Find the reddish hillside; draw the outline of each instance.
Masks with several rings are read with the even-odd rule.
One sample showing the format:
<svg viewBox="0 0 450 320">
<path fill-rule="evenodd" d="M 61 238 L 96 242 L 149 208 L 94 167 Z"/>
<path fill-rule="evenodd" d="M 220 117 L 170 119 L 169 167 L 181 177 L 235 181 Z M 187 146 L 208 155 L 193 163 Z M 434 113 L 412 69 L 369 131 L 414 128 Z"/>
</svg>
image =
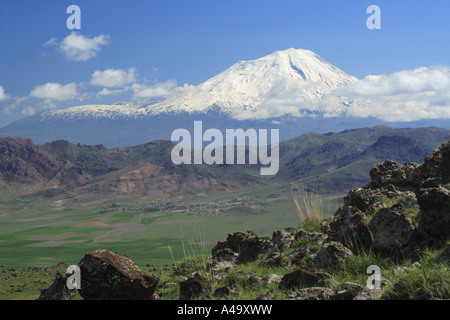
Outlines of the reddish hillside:
<svg viewBox="0 0 450 320">
<path fill-rule="evenodd" d="M 91 182 L 86 188 L 93 188 L 98 191 L 100 190 L 106 193 L 121 194 L 128 194 L 135 193 L 145 195 L 152 195 L 168 193 L 183 192 L 188 192 L 231 191 L 232 186 L 228 184 L 222 183 L 212 178 L 192 173 L 183 175 L 168 171 L 163 167 L 149 163 L 141 163 L 96 179 Z"/>
<path fill-rule="evenodd" d="M 90 180 L 90 176 L 81 169 L 73 164 L 69 161 L 58 158 L 48 152 L 43 148 L 38 146 L 28 139 L 16 137 L 0 138 L 0 187 L 11 186 L 17 184 L 35 184 L 41 186 L 64 186 L 77 187 L 85 184 Z"/>
</svg>

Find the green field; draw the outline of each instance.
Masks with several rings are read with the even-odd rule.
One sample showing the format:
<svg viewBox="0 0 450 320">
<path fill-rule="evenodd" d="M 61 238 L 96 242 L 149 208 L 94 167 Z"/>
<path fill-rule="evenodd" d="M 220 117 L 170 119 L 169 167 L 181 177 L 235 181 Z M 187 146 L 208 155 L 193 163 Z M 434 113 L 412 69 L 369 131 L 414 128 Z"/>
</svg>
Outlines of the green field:
<svg viewBox="0 0 450 320">
<path fill-rule="evenodd" d="M 12 196 L 11 190 L 2 194 L 0 212 L 0 266 L 51 266 L 61 262 L 77 264 L 85 254 L 99 248 L 104 248 L 131 256 L 139 264 L 163 265 L 172 263 L 198 252 L 209 252 L 216 243 L 225 239 L 230 232 L 252 230 L 262 235 L 270 235 L 274 230 L 297 226 L 301 223 L 296 211 L 294 203 L 285 186 L 255 187 L 252 191 L 238 194 L 232 193 L 181 195 L 179 200 L 168 201 L 165 197 L 156 198 L 127 199 L 113 198 L 100 201 L 84 200 L 76 197 L 71 199 L 21 198 Z M 135 210 L 127 208 L 149 203 L 168 203 L 173 206 L 168 209 L 159 210 L 151 209 Z M 225 203 L 218 214 L 206 213 L 202 208 L 215 203 Z M 190 206 L 200 208 L 190 212 L 174 211 L 174 208 L 185 208 Z M 232 202 L 237 196 L 245 204 Z M 324 209 L 332 212 L 333 208 Z M 247 201 L 251 201 L 251 205 L 247 205 Z"/>
</svg>

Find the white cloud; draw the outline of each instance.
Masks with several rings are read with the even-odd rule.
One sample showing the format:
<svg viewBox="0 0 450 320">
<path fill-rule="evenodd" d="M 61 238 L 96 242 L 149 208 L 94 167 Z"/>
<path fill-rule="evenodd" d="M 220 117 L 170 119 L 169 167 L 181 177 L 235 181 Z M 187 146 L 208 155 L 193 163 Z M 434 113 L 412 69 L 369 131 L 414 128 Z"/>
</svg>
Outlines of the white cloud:
<svg viewBox="0 0 450 320">
<path fill-rule="evenodd" d="M 71 83 L 66 85 L 62 85 L 58 83 L 48 83 L 35 87 L 30 94 L 30 97 L 44 99 L 51 101 L 62 101 L 75 99 L 79 95 L 76 83 Z"/>
<path fill-rule="evenodd" d="M 131 68 L 127 70 L 117 69 L 109 69 L 102 71 L 98 70 L 93 73 L 91 79 L 90 84 L 98 86 L 109 87 L 123 87 L 137 81 L 136 80 L 136 68 Z"/>
<path fill-rule="evenodd" d="M 406 70 L 384 75 L 370 75 L 365 78 L 345 87 L 324 94 L 317 99 L 302 92 L 279 86 L 265 95 L 262 104 L 255 109 L 236 110 L 232 117 L 240 120 L 249 119 L 262 119 L 290 115 L 301 117 L 305 116 L 312 117 L 319 115 L 325 118 L 348 116 L 363 118 L 373 117 L 388 122 L 407 122 L 434 119 L 450 119 L 450 67 L 437 66 L 429 68 L 423 67 L 411 70 Z"/>
<path fill-rule="evenodd" d="M 167 80 L 169 81 L 159 83 L 152 85 L 132 84 L 131 89 L 133 92 L 133 99 L 140 99 L 160 97 L 165 97 L 177 92 L 177 82 L 174 80 Z"/>
<path fill-rule="evenodd" d="M 43 47 L 47 47 L 57 45 L 58 43 L 57 38 L 53 37 L 52 38 L 47 41 L 47 42 L 42 45 Z"/>
<path fill-rule="evenodd" d="M 391 122 L 400 121 L 413 121 L 429 119 L 450 119 L 450 69 L 447 67 L 437 67 L 429 68 L 423 67 L 418 69 L 401 71 L 386 75 L 368 76 L 354 84 L 337 91 L 333 94 L 343 95 L 353 100 L 348 111 L 349 115 L 360 117 L 375 117 L 382 120 Z"/>
<path fill-rule="evenodd" d="M 24 115 L 29 116 L 34 115 L 35 113 L 35 109 L 33 107 L 29 106 L 25 108 L 24 108 L 21 113 Z"/>
<path fill-rule="evenodd" d="M 0 101 L 2 101 L 7 99 L 9 98 L 8 94 L 7 96 L 4 89 L 1 85 L 0 88 Z"/>
<path fill-rule="evenodd" d="M 118 90 L 112 90 L 105 88 L 96 94 L 101 97 L 101 96 L 116 95 L 122 93 L 128 89 Z"/>
<path fill-rule="evenodd" d="M 66 58 L 70 61 L 86 61 L 97 56 L 101 49 L 101 46 L 108 45 L 110 41 L 109 40 L 109 36 L 101 35 L 91 38 L 73 32 L 62 40 L 58 48 L 65 54 Z M 51 38 L 49 41 L 54 42 Z"/>
</svg>

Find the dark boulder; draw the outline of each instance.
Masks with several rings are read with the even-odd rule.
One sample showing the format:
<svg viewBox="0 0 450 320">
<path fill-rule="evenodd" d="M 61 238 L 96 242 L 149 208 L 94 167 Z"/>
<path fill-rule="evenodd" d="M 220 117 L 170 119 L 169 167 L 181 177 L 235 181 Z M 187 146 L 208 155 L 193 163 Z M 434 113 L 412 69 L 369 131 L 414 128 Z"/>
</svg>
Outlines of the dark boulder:
<svg viewBox="0 0 450 320">
<path fill-rule="evenodd" d="M 291 290 L 304 287 L 318 287 L 325 286 L 327 280 L 331 279 L 331 275 L 325 271 L 317 270 L 305 270 L 301 269 L 284 275 L 279 285 L 280 288 L 283 289 Z"/>
<path fill-rule="evenodd" d="M 344 260 L 352 255 L 352 252 L 341 243 L 332 241 L 326 244 L 315 254 L 311 256 L 309 262 L 312 267 L 321 269 L 332 270 L 337 268 L 341 265 Z"/>
<path fill-rule="evenodd" d="M 127 256 L 104 249 L 99 249 L 91 253 L 86 254 L 79 264 L 81 275 L 81 284 L 80 295 L 86 300 L 151 300 L 157 284 L 159 280 L 156 276 L 143 271 L 139 268 L 133 259 Z"/>
<path fill-rule="evenodd" d="M 306 243 L 297 248 L 290 254 L 287 257 L 292 265 L 298 265 L 309 253 L 310 252 L 309 243 Z"/>
<path fill-rule="evenodd" d="M 372 188 L 377 188 L 385 186 L 391 184 L 395 186 L 402 186 L 406 185 L 408 181 L 407 174 L 402 165 L 396 162 L 392 161 L 386 161 L 381 163 L 380 163 L 373 166 L 370 172 L 370 176 L 372 180 L 371 185 Z"/>
<path fill-rule="evenodd" d="M 265 260 L 264 259 L 264 264 L 265 264 L 269 267 L 277 267 L 282 265 L 282 254 L 281 252 L 277 250 L 273 250 Z"/>
<path fill-rule="evenodd" d="M 276 245 L 279 250 L 282 250 L 290 247 L 295 238 L 292 234 L 284 230 L 280 230 L 282 231 L 275 231 L 273 234 L 272 238 L 272 242 Z"/>
<path fill-rule="evenodd" d="M 238 259 L 239 255 L 238 253 L 234 252 L 231 248 L 230 244 L 226 241 L 219 241 L 216 245 L 212 250 L 212 257 L 214 262 L 228 261 L 234 263 L 236 263 Z"/>
<path fill-rule="evenodd" d="M 276 249 L 275 245 L 268 238 L 260 237 L 252 231 L 248 231 L 247 234 L 240 232 L 229 234 L 225 242 L 219 242 L 212 251 L 212 257 L 216 260 L 229 260 L 233 261 L 235 260 L 239 263 L 251 262 L 257 260 L 263 253 L 267 253 Z"/>
<path fill-rule="evenodd" d="M 369 227 L 370 222 L 366 215 L 359 209 L 351 207 L 341 207 L 337 212 L 334 219 L 330 224 L 331 230 L 329 237 L 330 240 L 337 241 L 349 245 L 356 253 L 362 250 L 366 250 L 372 247 L 372 233 Z"/>
<path fill-rule="evenodd" d="M 419 224 L 419 232 L 428 237 L 440 240 L 445 240 L 450 239 L 450 191 L 443 187 L 437 187 L 439 188 L 420 189 L 416 194 L 421 210 L 421 214 Z"/>
<path fill-rule="evenodd" d="M 43 289 L 38 300 L 68 300 L 75 295 L 75 290 L 69 290 L 66 285 L 67 281 L 67 277 L 63 276 L 58 272 L 54 281 L 52 285 L 47 289 Z"/>
<path fill-rule="evenodd" d="M 296 241 L 298 240 L 310 242 L 314 242 L 319 246 L 321 246 L 328 237 L 328 235 L 320 232 L 310 232 L 302 230 L 299 230 L 294 236 Z"/>
<path fill-rule="evenodd" d="M 199 273 L 196 273 L 194 276 L 180 283 L 180 299 L 187 300 L 195 298 L 204 293 L 208 293 L 211 288 L 211 285 L 209 281 Z"/>
<path fill-rule="evenodd" d="M 440 184 L 446 184 L 450 182 L 450 140 L 447 141 L 435 149 L 430 157 L 425 158 L 424 164 L 419 167 L 418 172 L 418 180 L 437 179 Z"/>
<path fill-rule="evenodd" d="M 372 231 L 374 243 L 374 247 L 377 252 L 394 253 L 399 253 L 406 247 L 410 245 L 412 240 L 414 239 L 415 225 L 409 216 L 404 213 L 403 209 L 399 206 L 394 206 L 390 208 L 384 208 L 377 212 L 369 224 L 370 230 Z"/>
</svg>

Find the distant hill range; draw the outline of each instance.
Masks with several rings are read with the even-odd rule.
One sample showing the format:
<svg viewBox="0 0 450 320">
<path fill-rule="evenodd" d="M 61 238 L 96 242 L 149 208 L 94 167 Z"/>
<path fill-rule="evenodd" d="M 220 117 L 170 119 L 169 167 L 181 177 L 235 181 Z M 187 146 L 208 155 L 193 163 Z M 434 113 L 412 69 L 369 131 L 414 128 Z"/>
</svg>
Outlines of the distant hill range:
<svg viewBox="0 0 450 320">
<path fill-rule="evenodd" d="M 311 132 L 280 144 L 280 169 L 276 176 L 260 176 L 259 165 L 173 165 L 170 155 L 174 142 L 159 140 L 132 147 L 107 148 L 102 145 L 90 146 L 71 143 L 61 140 L 39 146 L 27 139 L 14 137 L 0 138 L 0 188 L 15 188 L 27 186 L 31 192 L 45 189 L 45 197 L 71 191 L 80 194 L 90 192 L 122 195 L 131 194 L 166 194 L 201 192 L 224 192 L 259 184 L 299 182 L 309 186 L 315 191 L 330 194 L 343 193 L 354 187 L 367 183 L 370 179 L 368 173 L 373 165 L 385 160 L 391 160 L 399 162 L 422 162 L 437 146 L 450 139 L 450 130 L 433 127 L 412 129 L 401 129 L 385 126 L 372 127 L 325 134 Z"/>
</svg>

